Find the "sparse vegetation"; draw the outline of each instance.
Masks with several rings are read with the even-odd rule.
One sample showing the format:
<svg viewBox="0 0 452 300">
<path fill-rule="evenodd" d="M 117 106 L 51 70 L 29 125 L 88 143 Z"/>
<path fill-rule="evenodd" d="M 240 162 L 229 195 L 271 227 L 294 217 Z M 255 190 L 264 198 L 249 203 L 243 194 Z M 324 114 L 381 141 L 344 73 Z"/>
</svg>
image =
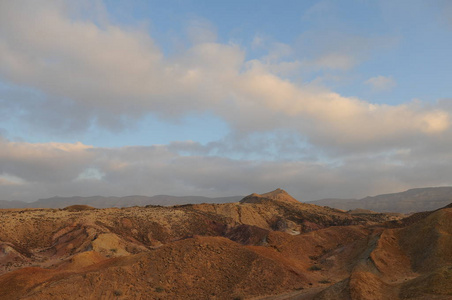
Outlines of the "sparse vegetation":
<svg viewBox="0 0 452 300">
<path fill-rule="evenodd" d="M 328 284 L 332 282 L 328 280 L 323 279 L 325 280 L 322 280 L 318 282 L 322 284 Z"/>
<path fill-rule="evenodd" d="M 160 293 L 165 291 L 165 289 L 163 287 L 159 286 L 158 285 L 155 289 L 156 292 Z"/>
<path fill-rule="evenodd" d="M 95 208 L 87 205 L 73 205 L 66 207 L 62 210 L 65 210 L 71 212 L 77 212 L 91 210 L 95 210 Z"/>
<path fill-rule="evenodd" d="M 309 270 L 312 271 L 319 271 L 323 269 L 321 267 L 317 265 L 314 265 L 310 267 Z"/>
<path fill-rule="evenodd" d="M 122 295 L 123 294 L 122 291 L 118 290 L 115 290 L 114 292 L 113 290 L 113 294 L 118 297 Z"/>
</svg>

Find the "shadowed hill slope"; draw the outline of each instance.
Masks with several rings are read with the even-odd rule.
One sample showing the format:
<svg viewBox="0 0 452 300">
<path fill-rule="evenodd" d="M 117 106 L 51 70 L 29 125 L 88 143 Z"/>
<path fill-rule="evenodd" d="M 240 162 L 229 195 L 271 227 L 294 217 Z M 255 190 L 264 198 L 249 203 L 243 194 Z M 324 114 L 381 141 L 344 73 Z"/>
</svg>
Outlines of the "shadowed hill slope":
<svg viewBox="0 0 452 300">
<path fill-rule="evenodd" d="M 452 293 L 451 276 L 452 272 L 452 209 L 447 207 L 431 213 L 404 227 L 396 229 L 382 229 L 379 233 L 375 234 L 373 240 L 368 246 L 362 257 L 354 262 L 354 266 L 347 278 L 317 294 L 316 299 L 452 299 Z"/>
</svg>

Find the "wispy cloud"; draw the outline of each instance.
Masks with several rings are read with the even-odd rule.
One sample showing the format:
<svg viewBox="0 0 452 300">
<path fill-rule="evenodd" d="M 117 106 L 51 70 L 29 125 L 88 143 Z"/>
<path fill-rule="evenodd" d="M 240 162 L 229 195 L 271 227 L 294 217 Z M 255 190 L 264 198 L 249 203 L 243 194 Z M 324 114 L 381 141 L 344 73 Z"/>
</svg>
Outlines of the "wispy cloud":
<svg viewBox="0 0 452 300">
<path fill-rule="evenodd" d="M 203 19 L 198 18 L 196 19 L 192 19 L 189 23 L 189 25 L 187 29 L 187 33 L 190 40 L 193 44 L 209 43 L 213 43 L 217 41 L 217 36 L 216 29 L 214 25 L 208 21 Z"/>
<path fill-rule="evenodd" d="M 396 87 L 397 84 L 395 80 L 390 75 L 389 77 L 383 76 L 379 75 L 381 76 L 372 77 L 365 81 L 366 84 L 370 86 L 372 90 L 380 92 L 383 91 L 387 91 L 391 90 Z"/>
</svg>

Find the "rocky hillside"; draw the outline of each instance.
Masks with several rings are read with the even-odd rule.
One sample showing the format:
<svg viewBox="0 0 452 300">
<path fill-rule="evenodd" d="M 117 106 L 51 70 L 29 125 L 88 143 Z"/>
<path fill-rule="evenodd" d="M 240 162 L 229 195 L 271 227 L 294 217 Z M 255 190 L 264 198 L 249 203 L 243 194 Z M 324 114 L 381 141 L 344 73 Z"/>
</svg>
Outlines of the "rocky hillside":
<svg viewBox="0 0 452 300">
<path fill-rule="evenodd" d="M 352 214 L 338 210 L 299 202 L 281 189 L 265 194 L 252 194 L 235 203 L 186 205 L 169 207 L 156 206 L 98 209 L 83 204 L 60 209 L 0 209 L 0 299 L 448 299 L 452 292 L 450 285 L 451 257 L 452 209 L 447 208 L 418 216 L 407 221 L 401 220 L 399 215 L 378 214 L 364 211 Z"/>
</svg>

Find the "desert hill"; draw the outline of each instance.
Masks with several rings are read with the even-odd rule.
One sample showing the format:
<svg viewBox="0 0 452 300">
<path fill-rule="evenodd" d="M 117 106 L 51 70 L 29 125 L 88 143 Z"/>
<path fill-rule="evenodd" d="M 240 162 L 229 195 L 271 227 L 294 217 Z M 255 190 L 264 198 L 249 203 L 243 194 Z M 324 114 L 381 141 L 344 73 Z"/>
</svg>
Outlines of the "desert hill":
<svg viewBox="0 0 452 300">
<path fill-rule="evenodd" d="M 0 208 L 63 208 L 72 205 L 88 205 L 98 208 L 121 207 L 141 206 L 152 205 L 160 205 L 164 206 L 179 205 L 194 203 L 221 203 L 236 202 L 243 198 L 242 196 L 219 197 L 213 198 L 198 196 L 181 196 L 159 195 L 153 196 L 151 197 L 134 195 L 136 196 L 114 197 L 95 196 L 89 197 L 80 197 L 76 196 L 72 197 L 55 197 L 42 199 L 29 203 L 21 201 L 0 201 Z"/>
<path fill-rule="evenodd" d="M 284 191 L 279 189 L 269 193 L 250 195 L 235 203 L 213 204 L 194 204 L 165 207 L 155 206 L 98 209 L 80 204 L 61 209 L 49 209 L 37 208 L 0 210 L 0 299 L 436 299 L 449 299 L 452 292 L 450 282 L 452 266 L 452 207 L 418 215 L 406 222 L 399 215 L 360 211 L 354 214 L 335 209 L 299 202 Z"/>
<path fill-rule="evenodd" d="M 294 198 L 285 191 L 279 188 L 275 190 L 270 192 L 259 195 L 259 194 L 254 193 L 240 200 L 240 203 L 258 203 L 267 200 L 275 200 L 283 202 L 292 203 L 300 203 L 299 201 Z"/>
<path fill-rule="evenodd" d="M 366 254 L 356 261 L 349 277 L 329 287 L 317 295 L 314 299 L 428 299 L 451 299 L 452 291 L 451 279 L 452 269 L 452 241 L 450 237 L 452 232 L 452 208 L 444 208 L 429 214 L 418 221 L 406 227 L 394 229 L 384 229 L 374 236 Z"/>
<path fill-rule="evenodd" d="M 380 212 L 389 212 L 408 213 L 434 210 L 446 206 L 452 202 L 452 187 L 429 187 L 427 188 L 417 188 L 398 193 L 384 194 L 376 196 L 359 199 L 337 199 L 335 198 L 319 200 L 308 202 L 313 204 L 332 207 L 344 210 L 365 209 Z"/>
</svg>

